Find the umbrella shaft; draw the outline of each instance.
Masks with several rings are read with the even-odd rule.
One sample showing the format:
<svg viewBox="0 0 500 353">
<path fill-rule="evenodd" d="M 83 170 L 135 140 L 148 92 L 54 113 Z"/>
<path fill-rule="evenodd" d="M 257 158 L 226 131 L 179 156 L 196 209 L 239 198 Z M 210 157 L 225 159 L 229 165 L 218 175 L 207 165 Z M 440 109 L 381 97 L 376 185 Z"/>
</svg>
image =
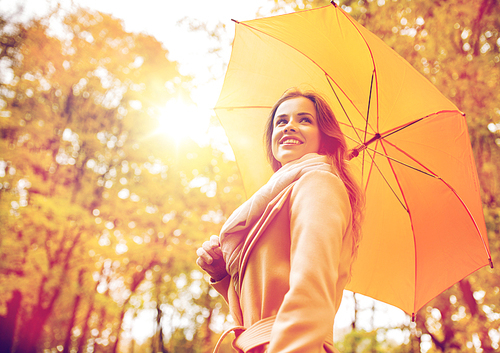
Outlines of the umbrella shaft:
<svg viewBox="0 0 500 353">
<path fill-rule="evenodd" d="M 364 150 L 371 144 L 382 137 L 379 133 L 376 133 L 371 139 L 360 145 L 359 145 L 350 151 L 349 154 L 348 159 L 350 160 L 353 158 L 358 156 L 360 152 Z"/>
</svg>

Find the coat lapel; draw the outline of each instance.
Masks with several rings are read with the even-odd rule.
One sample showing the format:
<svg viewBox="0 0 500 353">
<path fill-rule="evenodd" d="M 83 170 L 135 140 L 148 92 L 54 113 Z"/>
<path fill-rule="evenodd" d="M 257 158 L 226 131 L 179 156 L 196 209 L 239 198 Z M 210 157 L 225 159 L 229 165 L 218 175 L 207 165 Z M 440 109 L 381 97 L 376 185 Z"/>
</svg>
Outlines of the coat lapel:
<svg viewBox="0 0 500 353">
<path fill-rule="evenodd" d="M 251 230 L 245 240 L 241 253 L 238 273 L 239 275 L 237 293 L 241 293 L 241 286 L 246 266 L 251 252 L 260 237 L 265 231 L 266 228 L 282 208 L 290 194 L 296 181 L 295 181 L 284 189 L 269 203 L 264 212 L 257 222 Z"/>
</svg>

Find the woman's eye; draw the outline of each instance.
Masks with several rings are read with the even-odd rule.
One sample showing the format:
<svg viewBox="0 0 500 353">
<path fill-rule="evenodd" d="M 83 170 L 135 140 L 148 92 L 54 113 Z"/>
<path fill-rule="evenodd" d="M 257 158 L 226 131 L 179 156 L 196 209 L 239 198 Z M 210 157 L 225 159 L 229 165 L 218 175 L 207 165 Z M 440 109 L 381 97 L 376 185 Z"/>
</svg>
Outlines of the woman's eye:
<svg viewBox="0 0 500 353">
<path fill-rule="evenodd" d="M 287 124 L 287 123 L 286 119 L 281 119 L 277 120 L 276 124 L 277 126 L 283 124 Z"/>
<path fill-rule="evenodd" d="M 312 120 L 309 118 L 303 118 L 302 117 L 301 122 L 312 123 Z"/>
</svg>

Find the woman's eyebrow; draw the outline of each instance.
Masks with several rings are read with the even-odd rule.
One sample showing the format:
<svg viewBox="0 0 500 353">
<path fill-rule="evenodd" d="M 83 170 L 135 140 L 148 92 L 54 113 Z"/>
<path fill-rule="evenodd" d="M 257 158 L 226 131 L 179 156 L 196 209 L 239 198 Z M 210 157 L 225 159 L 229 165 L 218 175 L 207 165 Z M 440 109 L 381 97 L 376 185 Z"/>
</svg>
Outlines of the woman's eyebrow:
<svg viewBox="0 0 500 353">
<path fill-rule="evenodd" d="M 296 115 L 300 116 L 304 116 L 306 115 L 312 117 L 313 117 L 315 116 L 310 113 L 306 112 L 301 112 Z"/>
<path fill-rule="evenodd" d="M 315 116 L 310 113 L 306 112 L 300 112 L 296 114 L 296 115 L 300 117 L 304 116 L 308 116 L 312 118 Z M 283 114 L 277 115 L 274 117 L 274 121 L 275 120 L 282 118 L 288 118 L 289 116 L 289 115 L 285 113 L 281 113 Z"/>
<path fill-rule="evenodd" d="M 281 118 L 290 116 L 288 114 L 282 113 L 284 114 L 276 115 L 274 118 L 275 120 Z"/>
</svg>

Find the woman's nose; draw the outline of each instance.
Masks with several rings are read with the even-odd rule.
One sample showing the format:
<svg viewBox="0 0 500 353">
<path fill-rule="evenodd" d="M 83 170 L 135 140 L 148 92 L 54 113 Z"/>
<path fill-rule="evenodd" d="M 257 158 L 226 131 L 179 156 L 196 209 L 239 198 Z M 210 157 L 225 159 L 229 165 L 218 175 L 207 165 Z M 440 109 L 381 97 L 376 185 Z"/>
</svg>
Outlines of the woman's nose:
<svg viewBox="0 0 500 353">
<path fill-rule="evenodd" d="M 296 129 L 294 125 L 290 122 L 288 122 L 284 129 L 284 131 L 285 133 L 290 131 L 295 132 L 296 132 Z"/>
</svg>

